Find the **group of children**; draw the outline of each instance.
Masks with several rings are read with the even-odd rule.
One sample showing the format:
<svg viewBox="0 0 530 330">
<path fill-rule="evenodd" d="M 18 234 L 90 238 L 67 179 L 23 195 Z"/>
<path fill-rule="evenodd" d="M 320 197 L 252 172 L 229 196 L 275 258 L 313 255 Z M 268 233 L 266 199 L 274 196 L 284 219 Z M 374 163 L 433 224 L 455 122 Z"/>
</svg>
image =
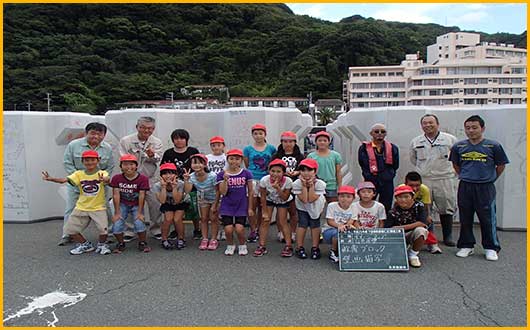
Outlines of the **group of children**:
<svg viewBox="0 0 530 330">
<path fill-rule="evenodd" d="M 278 239 L 285 243 L 280 256 L 319 259 L 321 255 L 319 246 L 321 239 L 330 244 L 329 259 L 338 263 L 337 239 L 339 232 L 356 228 L 401 227 L 405 230 L 407 241 L 410 245 L 409 260 L 411 266 L 420 267 L 418 253 L 428 238 L 431 221 L 422 199 L 428 204 L 426 189 L 417 173 L 408 174 L 405 184 L 395 189 L 395 206 L 387 215 L 382 204 L 374 200 L 376 191 L 372 182 L 361 182 L 356 188 L 342 184 L 341 169 L 342 159 L 340 154 L 330 149 L 331 135 L 325 131 L 317 133 L 315 139 L 317 150 L 304 157 L 296 143 L 297 135 L 290 131 L 281 133 L 281 143 L 277 148 L 266 142 L 267 130 L 264 125 L 256 124 L 250 129 L 254 142 L 243 149 L 232 149 L 225 152 L 225 140 L 217 135 L 210 139 L 211 154 L 192 153 L 189 157 L 189 164 L 176 164 L 173 160 L 160 164 L 160 181 L 150 188 L 148 178 L 137 172 L 138 161 L 135 156 L 127 154 L 120 158 L 121 173 L 110 178 L 107 172 L 98 170 L 99 155 L 92 149 L 81 154 L 85 170 L 79 170 L 64 178 L 54 178 L 44 171 L 43 180 L 79 186 L 80 196 L 75 209 L 65 226 L 65 231 L 78 244 L 69 253 L 80 254 L 94 250 L 101 254 L 120 253 L 126 248 L 123 234 L 127 217 L 132 214 L 134 228 L 139 240 L 138 247 L 140 251 L 149 252 L 144 215 L 144 202 L 146 190 L 152 189 L 158 199 L 163 217 L 161 225 L 161 246 L 165 249 L 181 249 L 185 247 L 184 212 L 189 204 L 191 191 L 195 192 L 200 216 L 200 250 L 217 250 L 219 225 L 222 224 L 226 238 L 225 255 L 248 255 L 247 242 L 258 242 L 253 254 L 257 257 L 267 254 L 267 238 L 274 210 L 276 210 Z M 105 185 L 112 187 L 114 211 L 112 219 L 112 233 L 118 242 L 112 251 L 106 243 L 109 229 L 106 212 Z M 80 234 L 93 220 L 99 232 L 99 241 L 96 248 Z M 322 234 L 320 218 L 327 203 L 327 225 Z M 305 236 L 309 227 L 311 236 L 311 250 L 307 252 L 304 247 Z M 172 241 L 168 235 L 172 224 L 176 227 L 177 239 Z M 244 234 L 247 217 L 250 230 L 248 237 Z M 435 243 L 430 252 L 442 252 Z M 237 246 L 233 238 L 235 230 Z M 360 200 L 355 201 L 357 193 Z"/>
</svg>

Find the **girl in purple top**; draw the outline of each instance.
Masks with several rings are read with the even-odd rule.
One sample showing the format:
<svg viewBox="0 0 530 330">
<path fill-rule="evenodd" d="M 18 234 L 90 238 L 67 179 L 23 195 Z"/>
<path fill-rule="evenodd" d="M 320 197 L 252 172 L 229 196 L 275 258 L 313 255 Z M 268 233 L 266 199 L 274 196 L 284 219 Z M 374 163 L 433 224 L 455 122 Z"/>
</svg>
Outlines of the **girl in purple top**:
<svg viewBox="0 0 530 330">
<path fill-rule="evenodd" d="M 224 255 L 233 255 L 235 251 L 235 246 L 233 240 L 233 236 L 234 226 L 239 242 L 239 255 L 241 256 L 249 254 L 245 241 L 245 235 L 244 226 L 246 221 L 246 217 L 254 215 L 253 208 L 253 191 L 252 174 L 247 169 L 241 169 L 241 165 L 243 160 L 243 152 L 238 149 L 231 149 L 227 154 L 228 169 L 218 173 L 216 180 L 220 194 L 223 196 L 221 202 L 219 211 L 226 235 L 227 245 Z"/>
</svg>

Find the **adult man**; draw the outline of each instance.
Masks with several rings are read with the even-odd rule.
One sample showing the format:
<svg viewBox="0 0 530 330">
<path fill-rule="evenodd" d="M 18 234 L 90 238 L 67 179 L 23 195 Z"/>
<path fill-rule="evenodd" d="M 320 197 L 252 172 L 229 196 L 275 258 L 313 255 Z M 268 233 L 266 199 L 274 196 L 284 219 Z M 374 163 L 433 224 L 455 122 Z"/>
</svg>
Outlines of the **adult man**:
<svg viewBox="0 0 530 330">
<path fill-rule="evenodd" d="M 458 173 L 460 181 L 458 188 L 458 202 L 460 222 L 460 236 L 456 245 L 460 250 L 455 254 L 459 257 L 466 257 L 472 254 L 475 241 L 473 230 L 474 212 L 478 215 L 481 230 L 482 242 L 486 259 L 492 261 L 498 260 L 497 252 L 501 250 L 496 231 L 496 211 L 495 202 L 496 192 L 494 183 L 504 170 L 505 166 L 509 161 L 501 145 L 497 142 L 483 137 L 485 129 L 484 119 L 477 115 L 473 115 L 464 122 L 465 133 L 468 139 L 457 142 L 451 149 L 450 159 L 456 172 Z"/>
<path fill-rule="evenodd" d="M 156 122 L 154 118 L 146 116 L 138 118 L 136 126 L 137 132 L 124 137 L 120 141 L 119 151 L 121 157 L 125 154 L 132 154 L 136 156 L 138 161 L 138 173 L 148 176 L 151 189 L 159 178 L 156 176 L 157 168 L 162 156 L 163 145 L 160 139 L 152 135 L 155 129 Z M 146 193 L 145 200 L 148 208 L 151 225 L 150 226 L 150 232 L 155 238 L 160 239 L 161 235 L 160 225 L 161 219 L 161 214 L 159 210 L 160 204 L 150 189 Z M 124 234 L 124 240 L 129 241 L 135 237 L 129 226 Z"/>
<path fill-rule="evenodd" d="M 84 151 L 91 150 L 97 151 L 100 157 L 100 161 L 98 165 L 98 169 L 107 171 L 110 175 L 114 167 L 114 161 L 111 147 L 108 143 L 103 141 L 106 134 L 107 128 L 105 125 L 97 122 L 91 122 L 85 128 L 86 136 L 72 141 L 68 144 L 64 153 L 64 160 L 63 162 L 66 173 L 69 175 L 78 170 L 84 170 L 85 166 L 83 165 L 81 156 Z M 75 206 L 80 194 L 79 188 L 71 185 L 66 185 L 66 204 L 64 218 L 65 225 Z M 61 246 L 71 242 L 69 236 L 64 233 L 64 225 L 63 227 L 63 233 L 58 245 Z"/>
<path fill-rule="evenodd" d="M 376 187 L 376 193 L 379 197 L 379 200 L 385 207 L 387 214 L 392 205 L 394 189 L 394 184 L 393 180 L 399 165 L 399 151 L 397 146 L 385 140 L 387 132 L 385 125 L 378 123 L 372 126 L 370 132 L 373 140 L 363 142 L 358 151 L 358 159 L 364 179 L 373 183 Z"/>
<path fill-rule="evenodd" d="M 420 118 L 420 123 L 424 134 L 416 137 L 410 142 L 410 161 L 415 167 L 417 172 L 421 175 L 423 183 L 431 190 L 431 198 L 435 208 L 439 214 L 442 227 L 444 245 L 455 246 L 452 236 L 452 232 L 453 216 L 456 211 L 456 174 L 449 159 L 449 155 L 451 148 L 456 142 L 456 137 L 450 134 L 439 131 L 439 120 L 434 114 L 427 114 Z"/>
</svg>

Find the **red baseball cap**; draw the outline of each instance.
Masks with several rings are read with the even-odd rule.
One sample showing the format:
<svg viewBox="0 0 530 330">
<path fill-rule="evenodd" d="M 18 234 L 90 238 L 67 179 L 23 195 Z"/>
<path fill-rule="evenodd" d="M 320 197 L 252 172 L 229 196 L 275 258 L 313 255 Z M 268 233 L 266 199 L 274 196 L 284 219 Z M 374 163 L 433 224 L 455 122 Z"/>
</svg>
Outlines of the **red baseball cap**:
<svg viewBox="0 0 530 330">
<path fill-rule="evenodd" d="M 99 155 L 97 151 L 93 150 L 87 150 L 82 153 L 82 158 L 99 158 Z"/>
<path fill-rule="evenodd" d="M 290 131 L 286 131 L 281 134 L 281 140 L 297 140 L 297 138 L 296 134 Z"/>
<path fill-rule="evenodd" d="M 170 170 L 177 171 L 177 168 L 175 164 L 173 163 L 165 163 L 160 165 L 160 171 L 166 170 Z"/>
<path fill-rule="evenodd" d="M 125 154 L 119 158 L 120 163 L 126 161 L 135 162 L 137 165 L 138 163 L 136 156 L 135 156 L 131 154 Z"/>
<path fill-rule="evenodd" d="M 339 188 L 337 193 L 339 194 L 343 194 L 343 193 L 355 195 L 355 188 L 351 186 L 345 185 L 344 185 L 340 187 Z"/>
<path fill-rule="evenodd" d="M 226 153 L 227 158 L 229 156 L 238 156 L 243 157 L 243 152 L 239 149 L 232 149 L 230 150 Z"/>
<path fill-rule="evenodd" d="M 316 133 L 315 138 L 315 142 L 320 136 L 324 136 L 327 137 L 329 141 L 331 140 L 331 136 L 328 132 L 324 131 L 319 131 L 321 132 Z"/>
<path fill-rule="evenodd" d="M 299 167 L 304 166 L 308 167 L 309 168 L 316 170 L 314 171 L 318 170 L 318 164 L 316 160 L 310 158 L 306 158 L 300 162 Z"/>
<path fill-rule="evenodd" d="M 286 170 L 287 166 L 286 162 L 281 159 L 277 158 L 270 162 L 268 167 L 269 169 L 274 166 L 279 166 L 283 167 L 284 171 Z"/>
<path fill-rule="evenodd" d="M 401 185 L 397 187 L 396 187 L 394 191 L 394 196 L 396 196 L 400 195 L 404 193 L 409 193 L 413 195 L 414 195 L 414 191 L 413 188 L 407 185 Z"/>
<path fill-rule="evenodd" d="M 263 130 L 266 134 L 266 126 L 262 124 L 256 124 L 252 126 L 251 131 L 252 133 L 255 130 Z"/>
<path fill-rule="evenodd" d="M 225 141 L 223 137 L 221 136 L 215 136 L 211 138 L 209 142 L 210 144 L 217 143 L 221 143 L 225 144 Z"/>
<path fill-rule="evenodd" d="M 204 161 L 207 165 L 208 161 L 208 160 L 206 156 L 202 154 L 195 154 L 191 156 L 190 159 L 193 158 L 199 158 L 203 160 L 204 160 Z"/>
</svg>

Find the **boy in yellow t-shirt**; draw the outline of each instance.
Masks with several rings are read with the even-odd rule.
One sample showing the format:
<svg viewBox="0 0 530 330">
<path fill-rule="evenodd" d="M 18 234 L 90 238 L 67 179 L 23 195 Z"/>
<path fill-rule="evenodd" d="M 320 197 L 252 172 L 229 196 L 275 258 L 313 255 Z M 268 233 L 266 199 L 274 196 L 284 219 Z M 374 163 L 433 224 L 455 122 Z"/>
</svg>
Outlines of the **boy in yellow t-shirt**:
<svg viewBox="0 0 530 330">
<path fill-rule="evenodd" d="M 107 219 L 104 185 L 110 182 L 109 174 L 105 171 L 96 169 L 100 160 L 99 155 L 96 150 L 88 150 L 82 153 L 82 162 L 86 169 L 84 170 L 78 170 L 65 178 L 53 178 L 45 171 L 41 172 L 44 180 L 59 183 L 68 183 L 79 188 L 80 192 L 80 196 L 74 209 L 64 227 L 64 232 L 70 236 L 77 244 L 75 248 L 70 251 L 70 254 L 77 255 L 95 250 L 102 255 L 111 253 L 110 249 L 106 243 L 108 231 L 108 217 Z M 95 223 L 99 233 L 97 248 L 95 248 L 91 242 L 86 240 L 81 233 L 89 224 L 91 220 Z"/>
<path fill-rule="evenodd" d="M 432 203 L 430 190 L 427 186 L 422 183 L 422 179 L 420 174 L 416 172 L 409 172 L 405 177 L 405 185 L 411 186 L 414 191 L 414 201 L 421 201 L 425 206 L 426 211 L 427 215 L 427 221 L 429 233 L 429 237 L 425 243 L 427 248 L 430 252 L 434 254 L 438 254 L 442 253 L 442 249 L 438 246 L 436 237 L 434 234 L 434 225 L 432 219 L 431 213 L 431 209 Z"/>
</svg>

